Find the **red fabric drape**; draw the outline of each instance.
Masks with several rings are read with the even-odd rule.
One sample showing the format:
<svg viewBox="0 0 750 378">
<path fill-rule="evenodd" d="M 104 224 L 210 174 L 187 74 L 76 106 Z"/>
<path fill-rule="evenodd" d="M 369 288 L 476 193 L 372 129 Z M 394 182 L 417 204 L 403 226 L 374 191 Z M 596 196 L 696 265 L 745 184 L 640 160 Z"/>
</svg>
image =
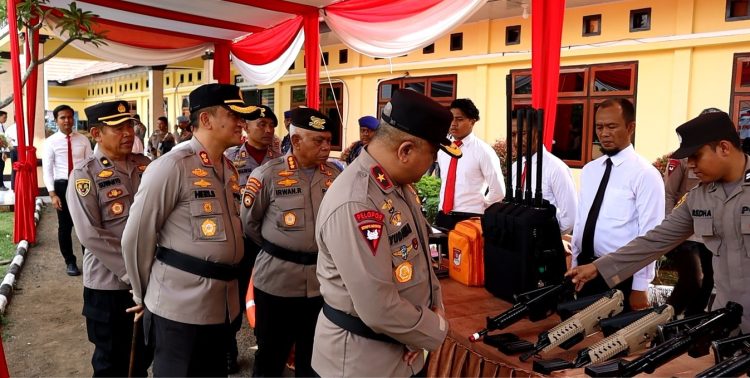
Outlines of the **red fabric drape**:
<svg viewBox="0 0 750 378">
<path fill-rule="evenodd" d="M 318 12 L 316 11 L 304 15 L 305 51 L 306 74 L 307 86 L 307 106 L 314 109 L 319 109 L 320 99 L 320 85 L 319 81 L 320 69 L 320 56 L 319 37 Z"/>
<path fill-rule="evenodd" d="M 325 12 L 333 12 L 343 17 L 358 21 L 373 22 L 384 22 L 393 21 L 416 15 L 428 9 L 441 2 L 443 0 L 350 0 L 333 4 L 325 8 Z"/>
<path fill-rule="evenodd" d="M 28 146 L 26 151 L 27 161 L 34 162 L 33 172 L 35 172 L 37 159 L 35 154 L 34 143 L 34 135 L 37 98 L 38 80 L 38 66 L 31 71 L 26 85 L 27 127 L 27 132 L 26 145 Z M 26 51 L 27 57 L 33 57 L 38 60 L 39 40 L 39 31 L 35 30 L 31 39 L 26 38 Z M 39 195 L 37 174 L 32 174 L 28 189 L 30 193 L 31 202 L 28 205 L 27 211 L 29 212 L 30 216 L 33 220 L 34 199 Z M 31 63 L 32 58 L 26 58 L 27 70 Z M 31 22 L 36 23 L 36 19 Z"/>
<path fill-rule="evenodd" d="M 565 0 L 532 0 L 532 107 L 539 109 L 544 109 L 545 113 L 543 140 L 546 148 L 551 151 L 554 133 L 556 115 L 558 86 L 560 65 L 560 57 L 561 39 Z"/>
<path fill-rule="evenodd" d="M 280 57 L 290 46 L 297 36 L 303 24 L 303 17 L 299 16 L 288 20 L 262 32 L 255 33 L 231 45 L 231 51 L 233 55 L 245 62 L 254 65 L 261 65 L 271 63 Z"/>
<path fill-rule="evenodd" d="M 229 56 L 230 48 L 228 43 L 215 43 L 213 74 L 218 83 L 226 84 L 230 84 L 230 67 Z"/>
</svg>

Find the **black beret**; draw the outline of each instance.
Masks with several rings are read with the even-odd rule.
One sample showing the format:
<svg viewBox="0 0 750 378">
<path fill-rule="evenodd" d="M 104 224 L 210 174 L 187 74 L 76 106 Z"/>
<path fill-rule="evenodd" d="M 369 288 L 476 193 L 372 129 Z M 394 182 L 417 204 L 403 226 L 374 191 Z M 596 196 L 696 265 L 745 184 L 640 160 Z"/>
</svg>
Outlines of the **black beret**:
<svg viewBox="0 0 750 378">
<path fill-rule="evenodd" d="M 303 107 L 292 109 L 291 114 L 291 125 L 300 128 L 313 131 L 322 132 L 326 131 L 334 133 L 335 124 L 326 116 L 319 111 L 311 108 Z"/>
<path fill-rule="evenodd" d="M 104 123 L 106 125 L 113 126 L 127 120 L 132 120 L 136 119 L 131 115 L 129 103 L 121 100 L 117 101 L 105 102 L 90 106 L 84 109 L 88 122 L 93 125 Z"/>
<path fill-rule="evenodd" d="M 278 120 L 276 116 L 271 109 L 271 108 L 265 105 L 260 105 L 259 108 L 259 114 L 258 118 L 267 118 L 273 120 L 274 124 L 278 126 Z"/>
<path fill-rule="evenodd" d="M 672 157 L 676 159 L 686 158 L 694 154 L 703 146 L 712 142 L 726 140 L 739 145 L 740 141 L 736 128 L 727 113 L 721 112 L 714 112 L 702 114 L 683 124 L 676 129 L 680 142 L 680 146 L 678 150 L 673 153 Z"/>
<path fill-rule="evenodd" d="M 452 114 L 448 108 L 423 95 L 411 90 L 399 90 L 394 92 L 389 103 L 384 108 L 381 116 L 384 121 L 392 126 L 405 132 L 423 139 L 437 146 L 451 156 L 459 157 L 462 155 L 460 149 L 451 142 L 447 137 L 453 118 Z"/>
<path fill-rule="evenodd" d="M 248 120 L 254 120 L 258 118 L 260 109 L 256 106 L 246 105 L 243 98 L 240 88 L 234 85 L 213 83 L 202 85 L 194 90 L 189 95 L 189 104 L 191 113 L 201 109 L 213 106 L 224 106 L 238 114 L 242 118 Z"/>
</svg>

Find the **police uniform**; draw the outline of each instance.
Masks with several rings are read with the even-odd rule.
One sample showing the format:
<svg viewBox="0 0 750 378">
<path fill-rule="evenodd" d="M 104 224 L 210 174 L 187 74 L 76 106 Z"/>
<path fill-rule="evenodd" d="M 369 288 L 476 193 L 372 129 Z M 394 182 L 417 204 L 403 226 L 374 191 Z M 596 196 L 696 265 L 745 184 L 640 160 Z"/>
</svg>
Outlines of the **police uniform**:
<svg viewBox="0 0 750 378">
<path fill-rule="evenodd" d="M 421 353 L 410 367 L 403 359 L 405 351 L 435 350 L 441 345 L 448 331 L 447 320 L 432 310 L 443 307 L 440 285 L 431 267 L 428 239 L 429 232 L 416 191 L 411 185 L 397 185 L 365 148 L 334 184 L 321 205 L 316 227 L 319 252 L 317 271 L 325 304 L 316 326 L 312 368 L 322 376 L 411 376 L 423 370 L 425 361 Z M 428 141 L 445 140 L 452 118 L 451 113 L 427 98 L 412 91 L 398 91 L 383 112 L 383 119 L 391 125 Z"/>
<path fill-rule="evenodd" d="M 130 292 L 120 242 L 131 205 L 142 175 L 150 161 L 146 156 L 130 153 L 117 165 L 99 150 L 72 171 L 66 195 L 77 236 L 85 248 L 83 259 L 83 271 L 84 299 L 83 314 L 86 318 L 88 338 L 95 346 L 92 362 L 94 376 L 126 376 L 128 372 L 133 326 L 133 315 L 125 312 L 127 308 L 134 306 Z M 110 126 L 116 126 L 124 122 L 132 122 L 128 103 L 123 100 L 98 104 L 85 109 L 87 118 L 92 125 L 106 124 Z M 151 362 L 152 354 L 148 352 L 141 333 L 137 343 L 137 354 L 134 367 L 134 376 L 148 376 L 147 369 Z"/>
<path fill-rule="evenodd" d="M 610 286 L 614 286 L 676 246 L 693 234 L 702 237 L 706 247 L 713 253 L 712 263 L 715 274 L 716 296 L 713 308 L 723 308 L 729 300 L 739 303 L 746 309 L 750 309 L 750 259 L 750 162 L 745 155 L 745 175 L 739 184 L 729 193 L 725 194 L 721 184 L 715 182 L 698 186 L 689 191 L 678 203 L 676 207 L 662 224 L 614 252 L 598 259 L 593 263 L 601 275 Z M 681 148 L 675 154 L 680 153 L 684 146 L 700 147 L 714 140 L 730 140 L 738 138 L 733 125 L 726 113 L 711 113 L 701 115 L 676 129 L 682 138 Z M 750 332 L 750 310 L 743 313 L 742 332 Z M 695 150 L 682 157 L 690 156 Z"/>
<path fill-rule="evenodd" d="M 271 145 L 267 147 L 267 152 L 262 161 L 258 162 L 253 158 L 249 152 L 250 147 L 247 142 L 229 149 L 224 153 L 230 161 L 232 161 L 239 175 L 239 181 L 243 186 L 249 177 L 251 172 L 256 168 L 264 164 L 273 159 L 281 156 L 281 153 L 273 149 Z M 275 115 L 270 108 L 262 104 L 259 108 L 261 109 L 260 118 L 269 118 L 277 125 L 278 121 Z"/>
<path fill-rule="evenodd" d="M 197 137 L 152 163 L 144 176 L 124 232 L 122 244 L 128 275 L 131 280 L 134 301 L 146 307 L 145 327 L 151 342 L 155 342 L 154 375 L 198 375 L 209 376 L 226 374 L 227 337 L 230 331 L 229 323 L 239 315 L 237 267 L 243 256 L 243 240 L 239 216 L 240 184 L 232 162 L 222 156 L 223 173 L 217 170 Z M 245 107 L 238 87 L 232 85 L 207 84 L 190 93 L 191 112 L 196 112 L 209 106 L 222 105 L 246 118 L 255 107 Z"/>
<path fill-rule="evenodd" d="M 318 248 L 315 241 L 315 221 L 319 206 L 326 192 L 340 172 L 336 166 L 327 162 L 305 172 L 291 153 L 273 160 L 253 171 L 247 182 L 243 197 L 243 206 L 241 214 L 245 235 L 262 247 L 256 260 L 253 279 L 256 308 L 256 333 L 258 348 L 255 358 L 254 375 L 267 376 L 280 376 L 291 347 L 295 344 L 295 372 L 297 376 L 311 376 L 310 361 L 315 323 L 322 304 L 315 271 Z M 292 126 L 315 131 L 330 131 L 332 124 L 322 113 L 308 108 L 299 108 L 292 111 Z"/>
</svg>

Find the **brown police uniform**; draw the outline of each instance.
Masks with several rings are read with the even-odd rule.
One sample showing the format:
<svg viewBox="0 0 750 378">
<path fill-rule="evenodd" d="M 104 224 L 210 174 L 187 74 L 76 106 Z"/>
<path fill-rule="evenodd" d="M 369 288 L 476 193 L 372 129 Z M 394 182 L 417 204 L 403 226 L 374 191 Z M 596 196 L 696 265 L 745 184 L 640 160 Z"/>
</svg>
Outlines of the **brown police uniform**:
<svg viewBox="0 0 750 378">
<path fill-rule="evenodd" d="M 239 182 L 244 186 L 252 171 L 262 165 L 276 158 L 281 156 L 281 154 L 269 147 L 266 154 L 261 162 L 259 164 L 248 152 L 248 147 L 247 143 L 243 143 L 242 145 L 231 148 L 225 151 L 225 155 L 233 164 L 239 175 Z"/>
<path fill-rule="evenodd" d="M 140 154 L 128 154 L 124 161 L 115 163 L 104 155 L 100 149 L 72 171 L 66 195 L 68 206 L 78 239 L 85 247 L 83 259 L 83 314 L 86 320 L 88 338 L 95 346 L 91 362 L 95 376 L 124 376 L 128 374 L 128 369 L 133 329 L 133 315 L 125 312 L 127 308 L 134 306 L 131 295 L 120 243 L 133 199 L 140 183 L 141 176 L 151 160 Z M 98 104 L 84 109 L 91 124 L 99 124 L 99 117 L 115 116 L 112 123 L 132 122 L 127 102 L 118 101 Z M 146 377 L 153 353 L 146 349 L 142 333 L 138 338 L 133 375 Z M 118 113 L 118 106 L 123 111 Z"/>
</svg>

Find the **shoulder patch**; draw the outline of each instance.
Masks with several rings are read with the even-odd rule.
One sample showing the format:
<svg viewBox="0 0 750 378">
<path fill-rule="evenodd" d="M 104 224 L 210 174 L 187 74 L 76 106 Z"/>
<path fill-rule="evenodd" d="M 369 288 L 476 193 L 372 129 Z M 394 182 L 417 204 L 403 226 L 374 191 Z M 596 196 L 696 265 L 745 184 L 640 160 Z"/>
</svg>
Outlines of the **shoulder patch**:
<svg viewBox="0 0 750 378">
<path fill-rule="evenodd" d="M 380 212 L 376 210 L 366 210 L 354 214 L 354 217 L 357 222 L 360 223 L 367 221 L 373 221 L 383 223 L 385 216 Z"/>
<path fill-rule="evenodd" d="M 669 161 L 667 167 L 667 175 L 669 176 L 676 168 L 680 166 L 680 160 L 678 159 L 669 159 Z"/>
<path fill-rule="evenodd" d="M 371 251 L 373 256 L 376 256 L 377 250 L 382 232 L 383 224 L 374 222 L 364 222 L 366 223 L 361 223 L 357 226 L 360 232 Z"/>
<path fill-rule="evenodd" d="M 75 182 L 76 192 L 77 190 L 78 195 L 84 197 L 88 195 L 91 189 L 91 180 L 87 179 L 77 179 Z"/>
<path fill-rule="evenodd" d="M 251 207 L 255 199 L 255 196 L 251 193 L 249 191 L 245 191 L 247 192 L 244 192 L 242 202 L 243 200 L 243 205 L 247 208 Z"/>
<path fill-rule="evenodd" d="M 393 185 L 392 183 L 383 170 L 381 166 L 377 165 L 371 166 L 371 174 L 374 179 L 375 177 L 375 182 L 379 185 L 382 190 L 386 190 L 390 189 Z"/>
</svg>

